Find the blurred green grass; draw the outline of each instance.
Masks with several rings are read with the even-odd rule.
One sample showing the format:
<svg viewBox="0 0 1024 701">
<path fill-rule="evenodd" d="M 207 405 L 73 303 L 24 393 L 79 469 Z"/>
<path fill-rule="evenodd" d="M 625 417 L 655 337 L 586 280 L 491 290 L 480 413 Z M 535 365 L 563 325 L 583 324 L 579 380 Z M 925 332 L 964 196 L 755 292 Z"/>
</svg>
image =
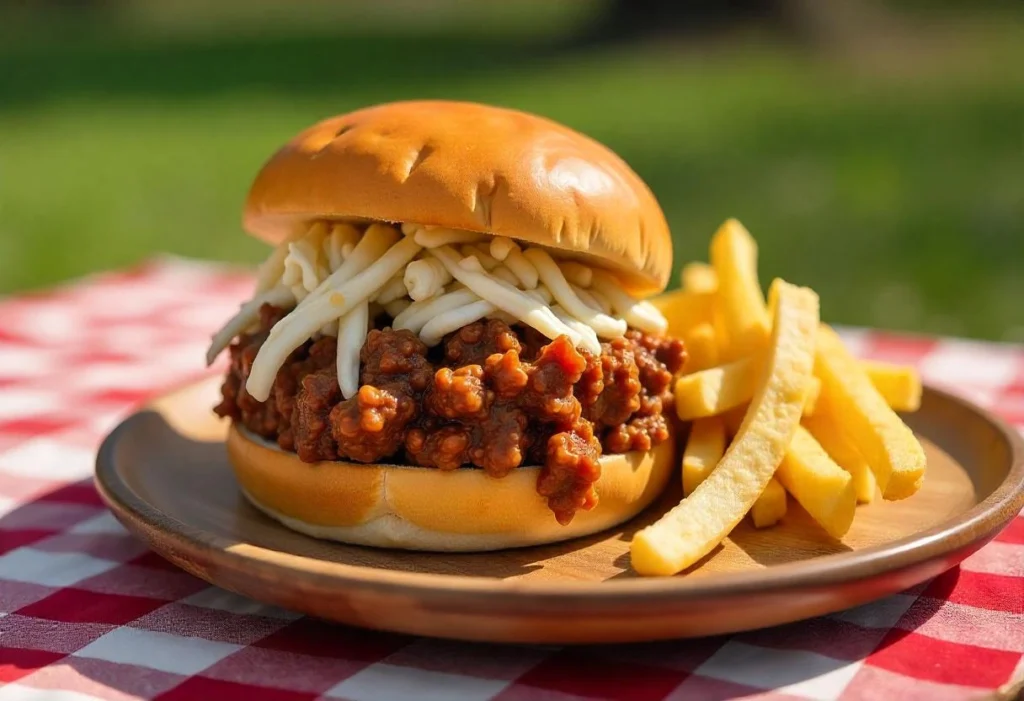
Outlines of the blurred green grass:
<svg viewBox="0 0 1024 701">
<path fill-rule="evenodd" d="M 707 240 L 721 220 L 738 216 L 761 243 L 762 277 L 780 275 L 820 290 L 825 317 L 834 322 L 1001 339 L 1024 339 L 1024 30 L 1012 21 L 957 32 L 958 45 L 917 60 L 845 61 L 757 40 L 686 48 L 662 42 L 646 46 L 569 51 L 556 49 L 557 22 L 545 20 L 545 32 L 514 25 L 347 28 L 339 21 L 272 31 L 142 36 L 110 26 L 8 37 L 0 45 L 0 291 L 20 290 L 131 263 L 159 251 L 234 261 L 257 261 L 265 250 L 239 230 L 240 207 L 251 178 L 264 159 L 296 131 L 322 117 L 378 101 L 419 97 L 474 99 L 538 112 L 576 127 L 613 147 L 645 178 L 660 199 L 674 231 L 677 268 L 690 259 L 706 257 Z"/>
</svg>

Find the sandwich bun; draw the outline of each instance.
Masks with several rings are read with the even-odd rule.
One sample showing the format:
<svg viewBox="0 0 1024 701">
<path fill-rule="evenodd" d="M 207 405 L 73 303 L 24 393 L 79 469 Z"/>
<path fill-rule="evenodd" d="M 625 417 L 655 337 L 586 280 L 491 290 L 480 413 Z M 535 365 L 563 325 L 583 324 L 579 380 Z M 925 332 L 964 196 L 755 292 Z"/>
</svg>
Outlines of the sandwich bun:
<svg viewBox="0 0 1024 701">
<path fill-rule="evenodd" d="M 447 471 L 422 467 L 330 461 L 310 464 L 268 442 L 256 438 L 237 425 L 231 425 L 227 442 L 228 456 L 244 495 L 256 508 L 290 528 L 310 536 L 361 545 L 427 551 L 483 551 L 549 543 L 591 534 L 617 525 L 637 515 L 663 491 L 676 465 L 675 440 L 669 439 L 649 451 L 601 456 L 601 479 L 595 484 L 600 503 L 590 511 L 579 510 L 570 524 L 561 526 L 536 490 L 539 467 L 521 467 L 502 478 L 489 477 L 481 468 L 463 468 Z"/>
<path fill-rule="evenodd" d="M 244 209 L 243 224 L 251 234 L 274 245 L 320 219 L 399 222 L 484 232 L 554 249 L 616 272 L 625 290 L 637 298 L 663 291 L 672 271 L 672 244 L 667 222 L 653 194 L 636 173 L 610 149 L 569 128 L 543 118 L 513 110 L 463 102 L 421 101 L 384 104 L 327 119 L 301 132 L 266 162 L 253 183 Z"/>
</svg>

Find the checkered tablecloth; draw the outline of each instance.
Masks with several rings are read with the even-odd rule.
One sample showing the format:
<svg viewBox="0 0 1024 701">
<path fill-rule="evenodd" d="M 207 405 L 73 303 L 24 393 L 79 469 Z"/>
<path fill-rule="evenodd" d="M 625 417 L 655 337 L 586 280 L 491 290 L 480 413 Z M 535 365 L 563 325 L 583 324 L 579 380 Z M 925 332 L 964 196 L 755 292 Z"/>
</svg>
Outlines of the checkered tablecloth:
<svg viewBox="0 0 1024 701">
<path fill-rule="evenodd" d="M 100 276 L 67 287 L 0 302 L 0 701 L 116 699 L 233 699 L 476 700 L 682 699 L 966 699 L 983 697 L 1024 674 L 1024 518 L 1018 518 L 997 539 L 952 571 L 914 590 L 846 612 L 783 627 L 725 637 L 654 644 L 580 648 L 467 644 L 371 632 L 321 623 L 229 594 L 174 568 L 129 536 L 104 508 L 91 484 L 94 454 L 100 439 L 137 403 L 209 372 L 201 365 L 207 338 L 249 291 L 250 278 L 240 272 L 179 260 L 160 260 L 131 271 Z M 950 388 L 1024 425 L 1024 348 L 962 341 L 915 338 L 851 331 L 845 335 L 862 355 L 917 364 L 927 380 Z"/>
</svg>

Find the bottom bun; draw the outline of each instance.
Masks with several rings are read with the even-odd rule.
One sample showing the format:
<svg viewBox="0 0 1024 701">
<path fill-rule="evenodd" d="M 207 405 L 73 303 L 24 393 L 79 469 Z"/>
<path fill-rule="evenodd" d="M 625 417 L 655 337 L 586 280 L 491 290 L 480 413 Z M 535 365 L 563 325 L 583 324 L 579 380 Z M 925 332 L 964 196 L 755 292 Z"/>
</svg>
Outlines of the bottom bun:
<svg viewBox="0 0 1024 701">
<path fill-rule="evenodd" d="M 675 440 L 667 440 L 650 451 L 601 456 L 601 477 L 596 486 L 599 504 L 590 511 L 578 511 L 570 524 L 562 527 L 536 490 L 539 467 L 522 467 L 501 478 L 490 477 L 482 469 L 468 468 L 446 471 L 423 467 L 342 462 L 304 463 L 296 457 L 232 424 L 227 441 L 228 456 L 244 495 L 256 508 L 288 527 L 310 536 L 360 545 L 427 551 L 483 551 L 550 543 L 590 534 L 624 523 L 649 505 L 666 487 L 675 465 Z"/>
</svg>

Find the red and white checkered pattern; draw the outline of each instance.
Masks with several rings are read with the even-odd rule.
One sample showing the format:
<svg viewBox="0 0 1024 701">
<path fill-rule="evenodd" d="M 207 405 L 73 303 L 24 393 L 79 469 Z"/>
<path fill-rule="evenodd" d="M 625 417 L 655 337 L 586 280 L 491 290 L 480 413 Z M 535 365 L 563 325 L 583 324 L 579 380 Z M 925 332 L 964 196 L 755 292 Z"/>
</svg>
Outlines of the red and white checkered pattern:
<svg viewBox="0 0 1024 701">
<path fill-rule="evenodd" d="M 1024 518 L 1019 518 L 991 544 L 950 572 L 909 592 L 839 614 L 772 629 L 703 640 L 590 648 L 466 644 L 363 631 L 316 622 L 224 592 L 173 568 L 128 535 L 103 507 L 90 483 L 94 452 L 101 437 L 137 403 L 209 372 L 201 364 L 208 336 L 250 290 L 247 275 L 197 263 L 163 259 L 126 272 L 101 276 L 64 288 L 0 302 L 0 683 L 0 701 L 116 699 L 342 699 L 500 700 L 660 699 L 963 699 L 985 694 L 1024 674 Z M 861 355 L 917 364 L 926 379 L 966 395 L 1020 425 L 1024 423 L 1024 348 L 975 342 L 913 338 L 870 332 L 847 332 L 851 345 Z"/>
</svg>

